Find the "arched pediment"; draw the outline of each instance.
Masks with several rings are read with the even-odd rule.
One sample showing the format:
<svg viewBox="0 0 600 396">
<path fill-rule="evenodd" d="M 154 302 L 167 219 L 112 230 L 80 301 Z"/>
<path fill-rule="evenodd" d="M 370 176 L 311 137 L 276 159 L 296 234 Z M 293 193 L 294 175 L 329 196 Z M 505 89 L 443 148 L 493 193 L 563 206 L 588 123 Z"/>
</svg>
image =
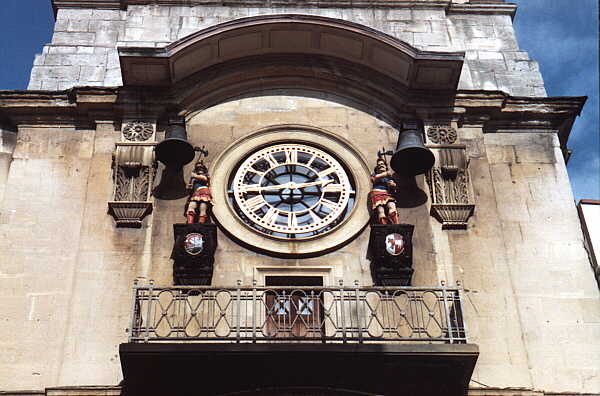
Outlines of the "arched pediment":
<svg viewBox="0 0 600 396">
<path fill-rule="evenodd" d="M 358 24 L 336 19 L 305 15 L 270 15 L 238 19 L 202 30 L 162 48 L 119 48 L 121 67 L 124 84 L 136 86 L 171 86 L 181 82 L 192 76 L 219 65 L 249 59 L 252 65 L 266 68 L 261 77 L 269 77 L 268 67 L 273 65 L 273 58 L 289 55 L 303 55 L 295 66 L 309 70 L 313 67 L 311 58 L 327 59 L 353 65 L 360 69 L 380 74 L 403 90 L 452 91 L 457 87 L 465 54 L 457 52 L 435 52 L 421 51 L 391 36 Z"/>
</svg>

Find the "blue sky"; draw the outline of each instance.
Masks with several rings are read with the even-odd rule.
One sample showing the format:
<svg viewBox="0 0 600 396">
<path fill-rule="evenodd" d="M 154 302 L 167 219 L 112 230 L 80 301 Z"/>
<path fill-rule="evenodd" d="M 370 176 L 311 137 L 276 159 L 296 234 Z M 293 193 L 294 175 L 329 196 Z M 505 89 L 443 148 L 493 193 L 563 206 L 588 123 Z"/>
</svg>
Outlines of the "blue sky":
<svg viewBox="0 0 600 396">
<path fill-rule="evenodd" d="M 584 198 L 600 200 L 600 157 L 598 55 L 598 0 L 512 0 L 520 6 L 514 23 L 521 48 L 529 53 L 531 58 L 539 62 L 549 96 L 589 96 L 581 117 L 577 119 L 568 145 L 573 151 L 568 169 L 576 200 Z M 51 40 L 53 19 L 50 0 L 0 0 L 0 89 L 26 89 L 34 55 L 41 52 L 43 45 Z"/>
</svg>

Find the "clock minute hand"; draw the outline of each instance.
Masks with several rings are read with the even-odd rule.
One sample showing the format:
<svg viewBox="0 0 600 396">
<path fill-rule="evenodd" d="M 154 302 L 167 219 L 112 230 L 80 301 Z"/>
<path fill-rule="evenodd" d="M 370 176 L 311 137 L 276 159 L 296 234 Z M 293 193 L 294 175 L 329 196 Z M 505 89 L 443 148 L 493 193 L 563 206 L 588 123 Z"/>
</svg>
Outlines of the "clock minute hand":
<svg viewBox="0 0 600 396">
<path fill-rule="evenodd" d="M 322 180 L 314 182 L 311 182 L 296 184 L 293 185 L 293 188 L 301 188 L 319 185 L 324 186 L 334 181 L 335 180 L 330 179 L 329 180 L 323 181 Z"/>
<path fill-rule="evenodd" d="M 257 191 L 259 192 L 267 190 L 291 189 L 303 188 L 318 185 L 324 186 L 334 181 L 330 179 L 329 180 L 303 183 L 295 184 L 294 182 L 290 182 L 283 184 L 267 186 L 244 187 L 244 191 Z"/>
<path fill-rule="evenodd" d="M 267 186 L 261 186 L 251 187 L 245 188 L 245 191 L 259 191 L 257 192 L 268 190 L 276 190 L 281 189 L 292 188 L 293 184 L 291 183 L 286 183 L 284 184 L 275 185 Z"/>
</svg>

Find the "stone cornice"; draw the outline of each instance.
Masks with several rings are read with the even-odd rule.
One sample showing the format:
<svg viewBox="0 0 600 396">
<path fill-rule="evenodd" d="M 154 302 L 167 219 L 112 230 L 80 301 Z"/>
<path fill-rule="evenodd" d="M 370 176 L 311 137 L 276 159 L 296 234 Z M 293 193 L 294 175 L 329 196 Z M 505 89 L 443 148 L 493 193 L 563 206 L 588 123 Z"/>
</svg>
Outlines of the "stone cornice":
<svg viewBox="0 0 600 396">
<path fill-rule="evenodd" d="M 551 132 L 557 132 L 562 149 L 566 149 L 567 144 L 575 118 L 579 116 L 588 97 L 513 97 L 499 91 L 457 91 L 455 106 L 464 109 L 464 113 L 460 121 L 467 124 L 481 124 L 484 128 L 484 132 L 491 133 L 499 131 L 514 131 L 525 132 L 529 130 L 538 132 L 544 130 Z"/>
<path fill-rule="evenodd" d="M 447 9 L 449 13 L 460 14 L 507 14 L 513 17 L 516 11 L 516 5 L 504 3 L 504 0 L 500 0 L 489 2 L 485 1 L 459 4 L 449 0 L 306 0 L 302 1 L 278 0 L 51 0 L 55 13 L 59 8 L 104 9 L 120 9 L 124 10 L 130 5 L 148 5 L 187 6 L 198 6 L 202 5 L 213 6 L 246 6 L 289 7 L 295 4 L 301 7 L 320 8 L 330 8 L 334 7 L 345 8 L 367 8 L 371 7 L 394 8 L 442 8 Z"/>
<path fill-rule="evenodd" d="M 513 20 L 517 10 L 517 5 L 515 4 L 499 2 L 490 3 L 456 4 L 455 3 L 451 4 L 447 11 L 448 15 L 469 14 L 481 14 L 509 15 Z"/>
<path fill-rule="evenodd" d="M 466 108 L 477 109 L 489 109 L 494 108 L 501 109 L 501 112 L 505 114 L 515 113 L 544 115 L 548 117 L 560 117 L 565 115 L 576 116 L 580 114 L 587 97 L 523 97 L 511 96 L 501 91 L 465 90 L 458 90 L 456 96 L 456 106 L 462 106 Z"/>
<path fill-rule="evenodd" d="M 118 88 L 83 87 L 60 91 L 19 91 L 15 90 L 9 91 L 0 91 L 0 117 L 4 116 L 16 125 L 41 125 L 56 126 L 89 124 L 94 122 L 92 114 L 103 111 L 111 110 L 117 99 Z"/>
<path fill-rule="evenodd" d="M 45 125 L 50 126 L 92 124 L 98 119 L 119 121 L 134 109 L 139 109 L 139 102 L 143 99 L 145 111 L 149 117 L 160 119 L 165 117 L 165 111 L 183 106 L 178 101 L 161 90 L 154 90 L 123 87 L 79 87 L 64 91 L 0 91 L 0 117 L 16 125 Z M 420 104 L 417 113 L 456 119 L 461 124 L 480 124 L 488 134 L 500 131 L 514 131 L 525 132 L 529 130 L 538 132 L 544 130 L 558 133 L 562 148 L 566 147 L 567 142 L 574 120 L 581 112 L 588 97 L 514 97 L 499 91 L 481 91 L 459 90 L 454 97 L 454 104 L 448 107 L 428 108 Z"/>
<path fill-rule="evenodd" d="M 127 9 L 126 0 L 52 0 L 52 6 L 54 10 L 55 16 L 58 9 L 72 8 L 87 9 L 112 9 L 116 10 L 123 9 Z"/>
</svg>

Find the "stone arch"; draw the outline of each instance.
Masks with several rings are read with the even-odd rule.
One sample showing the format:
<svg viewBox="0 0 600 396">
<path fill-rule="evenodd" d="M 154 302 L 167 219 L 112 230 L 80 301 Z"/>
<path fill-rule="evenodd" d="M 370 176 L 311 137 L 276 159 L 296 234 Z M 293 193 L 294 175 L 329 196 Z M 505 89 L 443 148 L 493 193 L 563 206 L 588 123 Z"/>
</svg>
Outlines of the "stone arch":
<svg viewBox="0 0 600 396">
<path fill-rule="evenodd" d="M 226 101 L 243 97 L 277 93 L 324 98 L 358 108 L 394 124 L 416 105 L 451 105 L 459 79 L 464 57 L 464 53 L 421 51 L 391 36 L 359 24 L 341 20 L 317 16 L 286 14 L 243 18 L 220 24 L 200 31 L 162 48 L 120 48 L 119 52 L 124 86 L 161 88 L 186 113 L 204 109 Z"/>
</svg>

